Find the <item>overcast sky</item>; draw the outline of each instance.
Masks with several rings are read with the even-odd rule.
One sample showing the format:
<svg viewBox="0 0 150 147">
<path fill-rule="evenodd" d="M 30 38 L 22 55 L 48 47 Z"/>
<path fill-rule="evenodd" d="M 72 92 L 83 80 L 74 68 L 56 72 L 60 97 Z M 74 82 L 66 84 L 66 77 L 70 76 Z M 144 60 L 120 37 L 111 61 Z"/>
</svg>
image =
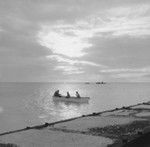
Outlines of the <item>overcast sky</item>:
<svg viewBox="0 0 150 147">
<path fill-rule="evenodd" d="M 0 82 L 9 82 L 13 81 L 20 82 L 30 82 L 73 81 L 114 81 L 112 82 L 125 81 L 129 82 L 138 81 L 150 81 L 150 0 L 0 0 Z"/>
</svg>

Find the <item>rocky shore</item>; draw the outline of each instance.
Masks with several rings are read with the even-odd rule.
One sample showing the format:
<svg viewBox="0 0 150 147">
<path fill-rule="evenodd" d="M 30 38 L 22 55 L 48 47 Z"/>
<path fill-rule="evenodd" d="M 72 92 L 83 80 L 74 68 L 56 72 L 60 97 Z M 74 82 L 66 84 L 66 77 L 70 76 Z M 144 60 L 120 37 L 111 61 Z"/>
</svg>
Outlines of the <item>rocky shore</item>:
<svg viewBox="0 0 150 147">
<path fill-rule="evenodd" d="M 149 139 L 150 135 L 150 102 L 145 102 L 147 103 L 142 103 L 131 106 L 119 108 L 115 108 L 115 109 L 87 115 L 66 120 L 64 120 L 52 123 L 46 123 L 41 125 L 33 126 L 27 126 L 26 128 L 3 133 L 0 134 L 0 147 L 41 147 L 48 147 L 46 146 L 55 147 L 99 147 L 141 147 L 140 145 L 147 147 L 150 143 Z"/>
</svg>

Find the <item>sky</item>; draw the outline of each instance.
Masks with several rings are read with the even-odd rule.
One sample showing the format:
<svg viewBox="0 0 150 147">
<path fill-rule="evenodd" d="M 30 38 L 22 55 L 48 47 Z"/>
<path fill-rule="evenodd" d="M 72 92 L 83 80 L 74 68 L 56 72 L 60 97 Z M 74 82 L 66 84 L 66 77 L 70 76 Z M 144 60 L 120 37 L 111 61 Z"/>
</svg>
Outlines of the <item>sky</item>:
<svg viewBox="0 0 150 147">
<path fill-rule="evenodd" d="M 0 0 L 0 82 L 83 82 L 88 81 L 93 82 L 97 81 L 116 82 L 150 82 L 150 0 Z"/>
</svg>

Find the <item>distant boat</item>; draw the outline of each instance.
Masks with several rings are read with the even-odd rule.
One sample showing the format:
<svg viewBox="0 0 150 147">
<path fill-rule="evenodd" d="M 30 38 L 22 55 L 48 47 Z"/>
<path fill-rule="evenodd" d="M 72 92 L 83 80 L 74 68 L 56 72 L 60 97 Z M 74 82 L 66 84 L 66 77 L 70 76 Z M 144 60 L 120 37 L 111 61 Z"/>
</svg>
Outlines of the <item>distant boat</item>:
<svg viewBox="0 0 150 147">
<path fill-rule="evenodd" d="M 79 97 L 72 96 L 68 98 L 65 97 L 67 96 L 63 96 L 59 97 L 53 96 L 53 100 L 56 101 L 65 101 L 69 102 L 82 103 L 88 103 L 88 102 L 90 98 L 91 97 L 83 97 L 77 98 Z"/>
<path fill-rule="evenodd" d="M 100 82 L 96 82 L 96 84 L 106 84 L 106 82 L 102 82 L 104 81 Z"/>
</svg>

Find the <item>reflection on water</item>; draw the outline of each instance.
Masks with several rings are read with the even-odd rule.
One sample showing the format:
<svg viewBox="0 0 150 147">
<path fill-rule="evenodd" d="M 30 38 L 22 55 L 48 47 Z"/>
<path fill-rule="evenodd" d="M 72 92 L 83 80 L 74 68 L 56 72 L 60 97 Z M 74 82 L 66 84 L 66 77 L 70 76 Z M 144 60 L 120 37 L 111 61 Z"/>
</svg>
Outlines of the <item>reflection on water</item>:
<svg viewBox="0 0 150 147">
<path fill-rule="evenodd" d="M 49 122 L 53 120 L 54 121 L 62 119 L 66 119 L 78 116 L 81 116 L 82 115 L 82 111 L 81 110 L 87 105 L 89 104 L 77 103 L 75 103 L 63 101 L 53 101 L 52 97 L 51 100 L 49 97 L 45 97 L 45 100 L 42 100 L 39 104 L 43 109 L 43 114 L 38 117 L 45 120 L 43 121 Z M 54 119 L 54 120 L 52 119 L 53 117 Z"/>
<path fill-rule="evenodd" d="M 87 103 L 85 104 L 81 103 L 83 104 L 77 103 L 67 102 L 53 101 L 54 104 L 56 109 L 58 108 L 59 110 L 59 116 L 64 119 L 70 118 L 72 117 L 81 116 L 82 114 L 81 109 L 87 105 L 88 105 Z"/>
<path fill-rule="evenodd" d="M 79 107 L 79 106 L 84 105 L 84 106 L 90 103 L 88 101 L 84 103 L 77 102 L 65 101 L 61 101 L 57 100 L 59 101 L 53 101 L 53 103 L 57 106 L 58 105 L 65 104 L 66 106 L 70 106 L 71 105 Z"/>
</svg>

